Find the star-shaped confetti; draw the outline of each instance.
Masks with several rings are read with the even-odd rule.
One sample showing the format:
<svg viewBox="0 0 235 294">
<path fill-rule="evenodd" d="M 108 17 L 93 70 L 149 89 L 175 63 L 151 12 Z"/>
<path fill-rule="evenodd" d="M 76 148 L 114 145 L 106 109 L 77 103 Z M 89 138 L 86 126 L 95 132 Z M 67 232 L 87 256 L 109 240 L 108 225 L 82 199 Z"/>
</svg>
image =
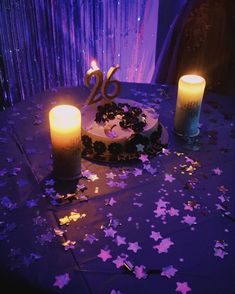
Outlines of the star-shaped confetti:
<svg viewBox="0 0 235 294">
<path fill-rule="evenodd" d="M 183 219 L 182 223 L 186 223 L 191 226 L 191 225 L 196 224 L 196 217 L 188 215 L 184 216 L 183 215 Z"/>
<path fill-rule="evenodd" d="M 159 207 L 164 208 L 168 205 L 166 204 L 170 204 L 169 203 L 168 201 L 165 201 L 160 198 L 159 200 L 154 203 Z"/>
<path fill-rule="evenodd" d="M 224 256 L 228 254 L 226 251 L 220 248 L 215 248 L 214 251 L 214 256 L 219 257 L 222 259 L 224 258 Z"/>
<path fill-rule="evenodd" d="M 175 179 L 175 177 L 174 177 L 170 174 L 166 173 L 165 176 L 164 181 L 166 181 L 172 183 Z"/>
<path fill-rule="evenodd" d="M 123 181 L 119 182 L 117 182 L 117 187 L 119 187 L 123 189 L 127 186 L 127 185 L 128 184 Z"/>
<path fill-rule="evenodd" d="M 110 250 L 106 250 L 102 249 L 100 250 L 100 254 L 97 256 L 102 259 L 103 262 L 106 262 L 108 259 L 112 258 L 111 253 L 110 255 Z"/>
<path fill-rule="evenodd" d="M 76 241 L 74 241 L 68 240 L 64 242 L 63 241 L 62 246 L 64 246 L 65 251 L 69 250 L 70 249 L 75 249 Z"/>
<path fill-rule="evenodd" d="M 217 168 L 212 169 L 213 174 L 217 175 L 221 175 L 223 172 L 219 167 L 215 167 Z"/>
<path fill-rule="evenodd" d="M 152 248 L 157 249 L 159 254 L 163 253 L 167 253 L 170 246 L 174 245 L 174 244 L 171 240 L 170 238 L 164 238 L 166 239 L 162 239 L 159 245 L 152 246 L 154 247 Z"/>
<path fill-rule="evenodd" d="M 66 217 L 59 218 L 59 221 L 60 225 L 68 225 L 70 222 L 70 220 L 68 216 L 64 216 Z"/>
<path fill-rule="evenodd" d="M 156 218 L 163 216 L 165 216 L 166 212 L 166 208 L 162 207 L 157 207 L 153 212 L 155 213 L 155 217 L 158 217 Z"/>
<path fill-rule="evenodd" d="M 154 168 L 150 165 L 152 164 L 144 164 L 143 167 L 146 171 L 153 175 L 157 172 L 157 168 Z"/>
<path fill-rule="evenodd" d="M 117 235 L 115 239 L 115 241 L 117 244 L 117 246 L 125 245 L 126 243 L 125 239 L 126 241 L 126 237 L 124 237 Z"/>
<path fill-rule="evenodd" d="M 140 152 L 144 152 L 144 148 L 145 146 L 141 144 L 137 144 L 136 147 L 137 151 Z"/>
<path fill-rule="evenodd" d="M 54 228 L 54 231 L 56 235 L 62 237 L 65 232 L 63 230 L 56 228 Z"/>
<path fill-rule="evenodd" d="M 226 189 L 224 185 L 220 185 L 222 186 L 217 187 L 218 191 L 224 193 L 226 193 L 228 191 L 227 187 Z"/>
<path fill-rule="evenodd" d="M 125 258 L 124 258 L 120 256 L 116 256 L 118 257 L 114 260 L 113 261 L 113 262 L 116 266 L 116 268 L 119 268 L 123 266 L 125 261 Z"/>
<path fill-rule="evenodd" d="M 70 277 L 68 273 L 64 273 L 66 274 L 60 275 L 55 277 L 55 281 L 53 285 L 59 287 L 61 289 L 65 286 L 70 282 Z"/>
<path fill-rule="evenodd" d="M 155 239 L 153 240 L 157 242 L 159 239 L 162 239 L 162 237 L 160 233 L 160 232 L 151 231 L 151 232 L 150 238 Z"/>
<path fill-rule="evenodd" d="M 165 148 L 162 148 L 162 153 L 167 156 L 168 155 L 170 154 L 170 150 Z"/>
<path fill-rule="evenodd" d="M 52 186 L 56 183 L 55 182 L 53 179 L 49 179 L 45 181 L 45 185 L 48 186 Z"/>
<path fill-rule="evenodd" d="M 177 282 L 176 284 L 177 286 L 176 290 L 177 292 L 181 292 L 183 294 L 187 294 L 188 291 L 189 293 L 192 289 L 188 286 L 187 282 Z"/>
<path fill-rule="evenodd" d="M 149 161 L 148 157 L 149 156 L 145 154 L 141 154 L 139 157 L 140 160 L 144 163 L 144 162 L 148 162 Z"/>
<path fill-rule="evenodd" d="M 106 173 L 106 178 L 108 179 L 112 179 L 113 180 L 116 176 L 117 175 L 112 172 L 108 172 L 110 173 Z"/>
<path fill-rule="evenodd" d="M 116 233 L 118 232 L 111 227 L 108 228 L 106 228 L 104 229 L 105 237 L 110 237 L 114 238 Z"/>
<path fill-rule="evenodd" d="M 143 249 L 139 246 L 138 242 L 132 242 L 134 243 L 130 242 L 127 244 L 129 245 L 127 249 L 133 251 L 135 254 L 138 250 Z"/>
<path fill-rule="evenodd" d="M 167 211 L 170 216 L 179 216 L 179 210 L 172 207 L 168 210 Z"/>
<path fill-rule="evenodd" d="M 110 198 L 105 200 L 105 205 L 108 206 L 112 206 L 116 203 L 118 202 L 112 197 Z"/>
<path fill-rule="evenodd" d="M 145 268 L 147 268 L 143 265 L 139 265 L 141 266 L 135 266 L 134 269 L 134 273 L 137 279 L 146 279 L 147 277 L 147 273 L 145 272 Z"/>
<path fill-rule="evenodd" d="M 174 276 L 175 276 L 175 275 L 178 270 L 171 265 L 170 265 L 166 267 L 163 267 L 161 272 L 161 276 L 167 276 L 165 277 L 170 278 Z"/>
<path fill-rule="evenodd" d="M 95 174 L 89 171 L 90 170 L 86 170 L 82 172 L 83 177 L 85 177 L 90 180 L 93 181 L 97 180 L 100 178 L 96 175 L 98 174 Z"/>
<path fill-rule="evenodd" d="M 136 168 L 133 170 L 133 174 L 135 177 L 140 176 L 141 176 L 143 172 L 142 169 Z"/>
<path fill-rule="evenodd" d="M 85 238 L 83 240 L 90 243 L 90 244 L 94 244 L 92 243 L 99 240 L 95 237 L 95 234 L 85 234 Z"/>
<path fill-rule="evenodd" d="M 110 294 L 122 294 L 121 291 L 113 289 L 114 290 L 111 290 Z"/>
</svg>

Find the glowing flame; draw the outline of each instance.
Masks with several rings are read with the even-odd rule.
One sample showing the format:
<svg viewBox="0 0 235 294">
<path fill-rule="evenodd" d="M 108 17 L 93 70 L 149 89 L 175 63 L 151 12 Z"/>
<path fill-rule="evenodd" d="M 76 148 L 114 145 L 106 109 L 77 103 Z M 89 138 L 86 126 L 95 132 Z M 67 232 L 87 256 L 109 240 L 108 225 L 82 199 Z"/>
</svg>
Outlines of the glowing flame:
<svg viewBox="0 0 235 294">
<path fill-rule="evenodd" d="M 94 70 L 98 69 L 98 68 L 97 64 L 95 60 L 92 60 L 91 65 L 92 69 Z"/>
<path fill-rule="evenodd" d="M 204 78 L 200 76 L 192 74 L 188 75 L 185 75 L 181 77 L 182 80 L 187 83 L 192 84 L 197 84 L 202 83 L 204 82 Z"/>
</svg>

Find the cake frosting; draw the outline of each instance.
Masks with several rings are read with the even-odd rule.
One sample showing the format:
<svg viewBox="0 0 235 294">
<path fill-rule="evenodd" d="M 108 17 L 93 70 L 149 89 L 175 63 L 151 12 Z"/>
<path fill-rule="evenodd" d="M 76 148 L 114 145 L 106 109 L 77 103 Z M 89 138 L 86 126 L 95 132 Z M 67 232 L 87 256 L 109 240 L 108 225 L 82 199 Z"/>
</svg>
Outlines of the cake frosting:
<svg viewBox="0 0 235 294">
<path fill-rule="evenodd" d="M 81 109 L 82 117 L 82 129 L 83 157 L 90 159 L 109 162 L 126 161 L 137 159 L 143 152 L 150 156 L 161 152 L 162 148 L 166 146 L 168 139 L 167 132 L 159 121 L 158 116 L 154 109 L 146 106 L 138 102 L 131 100 L 117 98 L 114 102 L 96 105 L 97 104 L 86 105 Z"/>
</svg>

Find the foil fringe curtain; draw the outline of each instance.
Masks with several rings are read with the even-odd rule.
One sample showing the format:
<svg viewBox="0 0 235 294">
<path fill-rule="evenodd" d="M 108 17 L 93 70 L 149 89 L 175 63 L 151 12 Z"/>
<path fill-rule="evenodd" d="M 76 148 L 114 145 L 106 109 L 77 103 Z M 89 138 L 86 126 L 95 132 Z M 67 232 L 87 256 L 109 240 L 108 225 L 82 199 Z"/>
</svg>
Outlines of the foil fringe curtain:
<svg viewBox="0 0 235 294">
<path fill-rule="evenodd" d="M 104 74 L 111 65 L 120 64 L 120 68 L 116 75 L 119 80 L 133 82 L 150 82 L 154 71 L 158 9 L 159 0 L 102 0 L 0 0 L 0 94 L 3 105 L 13 105 L 15 102 L 29 98 L 37 92 L 63 86 L 75 86 L 83 84 L 83 78 L 90 65 L 91 60 L 95 58 Z"/>
</svg>

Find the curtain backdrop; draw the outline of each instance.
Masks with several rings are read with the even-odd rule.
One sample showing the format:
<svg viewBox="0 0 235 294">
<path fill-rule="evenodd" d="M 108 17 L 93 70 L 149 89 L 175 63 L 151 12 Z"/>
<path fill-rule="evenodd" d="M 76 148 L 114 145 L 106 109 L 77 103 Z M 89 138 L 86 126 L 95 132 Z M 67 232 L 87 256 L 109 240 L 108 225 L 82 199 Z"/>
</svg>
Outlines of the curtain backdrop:
<svg viewBox="0 0 235 294">
<path fill-rule="evenodd" d="M 152 82 L 159 83 L 176 84 L 181 75 L 189 73 L 196 73 L 202 75 L 206 80 L 206 89 L 227 95 L 234 95 L 235 91 L 235 0 L 188 0 L 176 16 L 170 28 L 157 63 Z"/>
<path fill-rule="evenodd" d="M 155 62 L 156 37 L 159 0 L 60 0 L 0 0 L 0 93 L 3 106 L 11 105 L 18 101 L 26 99 L 35 93 L 46 89 L 64 86 L 75 86 L 83 84 L 83 78 L 90 65 L 91 60 L 95 58 L 104 73 L 113 65 L 120 64 L 121 66 L 115 77 L 122 81 L 139 82 L 150 82 L 154 70 Z"/>
</svg>

